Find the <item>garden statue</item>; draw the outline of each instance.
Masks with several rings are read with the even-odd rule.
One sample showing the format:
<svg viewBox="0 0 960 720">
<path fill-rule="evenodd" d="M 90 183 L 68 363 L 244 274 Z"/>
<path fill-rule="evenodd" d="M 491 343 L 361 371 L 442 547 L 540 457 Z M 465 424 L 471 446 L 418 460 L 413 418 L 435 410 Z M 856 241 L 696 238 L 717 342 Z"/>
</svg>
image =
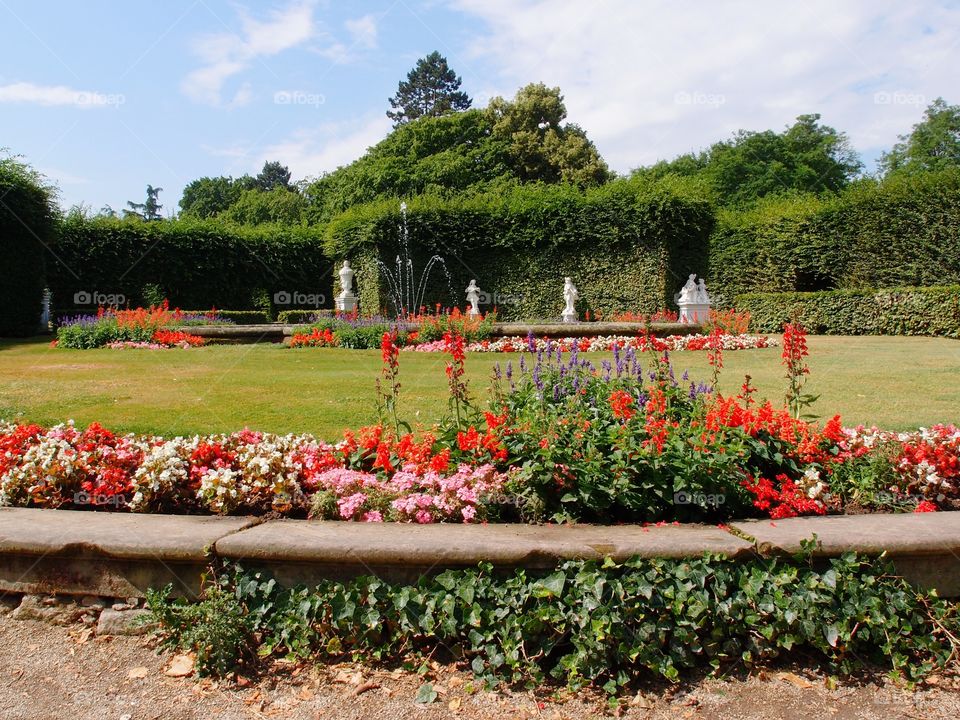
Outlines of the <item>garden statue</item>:
<svg viewBox="0 0 960 720">
<path fill-rule="evenodd" d="M 690 274 L 688 280 L 680 291 L 677 301 L 680 311 L 679 322 L 688 323 L 706 323 L 709 319 L 710 299 L 705 284 L 702 278 L 697 283 L 695 274 Z"/>
<path fill-rule="evenodd" d="M 700 278 L 698 282 L 697 289 L 696 300 L 698 304 L 704 304 L 709 306 L 710 302 L 710 298 L 706 288 L 704 279 Z"/>
<path fill-rule="evenodd" d="M 573 283 L 571 277 L 565 277 L 563 294 L 565 305 L 562 315 L 562 321 L 565 323 L 572 323 L 577 321 L 577 316 L 575 308 L 575 304 L 579 296 L 577 289 Z"/>
<path fill-rule="evenodd" d="M 480 316 L 479 308 L 480 296 L 481 291 L 476 284 L 476 280 L 472 278 L 469 284 L 465 291 L 467 301 L 471 304 L 467 314 L 470 316 Z"/>
<path fill-rule="evenodd" d="M 344 260 L 342 268 L 339 270 L 339 274 L 341 293 L 335 298 L 335 306 L 337 311 L 342 312 L 354 312 L 357 308 L 357 298 L 353 292 L 353 285 L 354 271 L 351 269 L 349 260 Z"/>
</svg>

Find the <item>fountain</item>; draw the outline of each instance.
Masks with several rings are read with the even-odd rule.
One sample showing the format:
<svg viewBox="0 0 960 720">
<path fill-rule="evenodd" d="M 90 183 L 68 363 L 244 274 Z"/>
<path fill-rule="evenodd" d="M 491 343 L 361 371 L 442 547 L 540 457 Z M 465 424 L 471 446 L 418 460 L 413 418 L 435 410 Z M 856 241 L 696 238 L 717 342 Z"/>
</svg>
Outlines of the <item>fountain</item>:
<svg viewBox="0 0 960 720">
<path fill-rule="evenodd" d="M 377 259 L 377 264 L 386 281 L 397 317 L 401 318 L 417 313 L 424 304 L 424 299 L 430 274 L 434 266 L 439 264 L 446 275 L 449 294 L 453 298 L 452 282 L 444 259 L 438 255 L 431 255 L 418 279 L 415 274 L 413 260 L 410 253 L 406 202 L 400 204 L 401 216 L 401 252 L 396 257 L 395 268 L 391 269 L 381 260 Z"/>
</svg>

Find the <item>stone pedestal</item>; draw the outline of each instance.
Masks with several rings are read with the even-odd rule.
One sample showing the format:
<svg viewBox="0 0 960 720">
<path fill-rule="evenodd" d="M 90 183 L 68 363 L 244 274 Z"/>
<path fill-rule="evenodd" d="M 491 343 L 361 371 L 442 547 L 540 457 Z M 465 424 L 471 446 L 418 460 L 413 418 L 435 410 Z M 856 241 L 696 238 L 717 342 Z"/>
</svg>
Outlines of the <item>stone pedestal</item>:
<svg viewBox="0 0 960 720">
<path fill-rule="evenodd" d="M 575 310 L 574 312 L 568 312 L 564 311 L 561 317 L 563 323 L 576 323 L 578 320 Z"/>
<path fill-rule="evenodd" d="M 709 321 L 710 311 L 710 305 L 699 303 L 685 303 L 681 301 L 679 305 L 680 312 L 679 321 L 683 323 L 689 323 L 702 324 Z"/>
<path fill-rule="evenodd" d="M 335 298 L 335 307 L 338 312 L 349 313 L 356 311 L 358 302 L 357 297 L 351 293 L 344 292 Z"/>
</svg>

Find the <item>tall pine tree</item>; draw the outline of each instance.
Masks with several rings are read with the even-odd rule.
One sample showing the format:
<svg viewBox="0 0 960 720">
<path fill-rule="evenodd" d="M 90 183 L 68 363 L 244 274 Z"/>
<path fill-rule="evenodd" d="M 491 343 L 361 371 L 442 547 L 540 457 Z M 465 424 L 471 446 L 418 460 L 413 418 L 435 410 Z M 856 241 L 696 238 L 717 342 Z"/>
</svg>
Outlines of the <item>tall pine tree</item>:
<svg viewBox="0 0 960 720">
<path fill-rule="evenodd" d="M 446 58 L 435 51 L 418 60 L 416 66 L 408 73 L 407 80 L 399 82 L 397 94 L 388 100 L 393 110 L 386 113 L 395 123 L 395 127 L 420 117 L 431 116 L 435 117 L 470 108 L 472 100 L 466 93 L 459 90 L 462 81 L 448 65 Z"/>
</svg>

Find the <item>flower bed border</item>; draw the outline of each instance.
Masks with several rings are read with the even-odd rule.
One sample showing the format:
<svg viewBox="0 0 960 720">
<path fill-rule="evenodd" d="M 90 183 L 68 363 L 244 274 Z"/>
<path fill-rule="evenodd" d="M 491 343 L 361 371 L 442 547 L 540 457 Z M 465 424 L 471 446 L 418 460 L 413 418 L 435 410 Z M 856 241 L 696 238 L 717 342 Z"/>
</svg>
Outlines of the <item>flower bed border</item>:
<svg viewBox="0 0 960 720">
<path fill-rule="evenodd" d="M 568 526 L 371 524 L 300 520 L 271 520 L 249 517 L 137 515 L 4 507 L 0 511 L 0 592 L 142 597 L 147 589 L 173 584 L 176 594 L 196 597 L 207 566 L 224 560 L 273 571 L 282 582 L 312 582 L 373 574 L 392 581 L 411 581 L 424 574 L 488 561 L 498 568 L 546 569 L 568 559 L 609 557 L 619 561 L 634 556 L 676 558 L 718 553 L 737 559 L 795 553 L 801 539 L 817 535 L 817 557 L 835 557 L 849 551 L 874 556 L 886 551 L 900 574 L 919 587 L 937 590 L 943 597 L 960 597 L 960 512 L 793 518 L 788 520 L 735 522 L 729 526 L 675 525 Z"/>
</svg>

